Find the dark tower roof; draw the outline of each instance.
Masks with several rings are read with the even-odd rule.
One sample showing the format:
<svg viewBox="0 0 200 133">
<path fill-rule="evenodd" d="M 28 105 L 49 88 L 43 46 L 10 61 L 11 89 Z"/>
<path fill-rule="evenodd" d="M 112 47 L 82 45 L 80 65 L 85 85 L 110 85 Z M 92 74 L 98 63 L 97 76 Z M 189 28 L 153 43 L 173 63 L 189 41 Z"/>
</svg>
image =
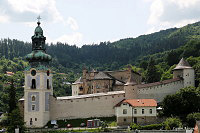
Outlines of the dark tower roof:
<svg viewBox="0 0 200 133">
<path fill-rule="evenodd" d="M 188 62 L 183 58 L 182 58 L 173 70 L 177 70 L 182 69 L 192 68 Z"/>
<path fill-rule="evenodd" d="M 125 83 L 126 86 L 131 85 L 136 85 L 137 84 L 134 79 L 133 76 L 132 72 L 131 75 L 128 80 L 126 84 Z"/>
<path fill-rule="evenodd" d="M 42 69 L 47 68 L 45 67 L 49 62 L 50 61 L 52 60 L 51 56 L 46 53 L 45 43 L 46 37 L 43 36 L 43 31 L 41 27 L 40 28 L 40 24 L 41 24 L 39 20 L 38 20 L 37 24 L 39 25 L 35 28 L 34 35 L 32 37 L 32 52 L 30 54 L 26 55 L 26 60 L 28 60 L 32 68 L 33 67 L 34 67 Z"/>
</svg>

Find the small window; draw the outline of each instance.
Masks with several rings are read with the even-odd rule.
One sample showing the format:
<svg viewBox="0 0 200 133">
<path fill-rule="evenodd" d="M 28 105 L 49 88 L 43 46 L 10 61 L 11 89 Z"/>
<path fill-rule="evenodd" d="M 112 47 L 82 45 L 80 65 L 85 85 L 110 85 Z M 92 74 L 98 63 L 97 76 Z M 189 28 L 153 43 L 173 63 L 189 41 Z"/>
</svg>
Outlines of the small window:
<svg viewBox="0 0 200 133">
<path fill-rule="evenodd" d="M 124 118 L 124 122 L 126 122 L 126 118 Z"/>
<path fill-rule="evenodd" d="M 35 121 L 37 121 L 37 118 L 35 118 Z"/>
<path fill-rule="evenodd" d="M 152 114 L 152 109 L 151 110 L 150 108 L 149 113 Z"/>
<path fill-rule="evenodd" d="M 32 125 L 33 121 L 32 123 L 32 118 L 30 118 L 30 125 Z"/>
<path fill-rule="evenodd" d="M 32 111 L 35 111 L 35 105 L 32 105 Z"/>
<path fill-rule="evenodd" d="M 137 114 L 137 109 L 134 109 L 134 114 Z"/>
<path fill-rule="evenodd" d="M 123 109 L 123 114 L 127 114 L 127 109 Z"/>
<path fill-rule="evenodd" d="M 144 109 L 142 109 L 142 114 L 144 114 Z"/>
<path fill-rule="evenodd" d="M 32 101 L 35 101 L 35 96 L 32 96 Z"/>
<path fill-rule="evenodd" d="M 47 89 L 50 89 L 49 80 L 48 78 L 47 81 Z"/>
<path fill-rule="evenodd" d="M 32 79 L 32 84 L 31 88 L 34 89 L 36 89 L 36 80 L 34 79 Z"/>
</svg>

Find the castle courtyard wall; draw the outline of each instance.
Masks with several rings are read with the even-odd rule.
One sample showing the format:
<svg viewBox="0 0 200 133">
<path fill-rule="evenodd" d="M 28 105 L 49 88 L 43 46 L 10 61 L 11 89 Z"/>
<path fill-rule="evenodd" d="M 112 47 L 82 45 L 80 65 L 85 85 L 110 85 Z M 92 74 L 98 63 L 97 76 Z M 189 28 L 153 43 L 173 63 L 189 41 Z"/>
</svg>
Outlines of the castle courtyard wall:
<svg viewBox="0 0 200 133">
<path fill-rule="evenodd" d="M 51 120 L 68 119 L 84 118 L 97 117 L 110 117 L 115 115 L 115 111 L 114 106 L 124 99 L 125 99 L 125 95 L 124 91 L 120 91 L 120 93 L 112 94 L 105 93 L 105 95 L 97 96 L 91 96 L 91 94 L 88 94 L 88 97 L 80 98 L 76 97 L 76 98 L 58 98 L 51 97 L 50 100 L 51 104 L 50 105 L 50 118 Z"/>
</svg>

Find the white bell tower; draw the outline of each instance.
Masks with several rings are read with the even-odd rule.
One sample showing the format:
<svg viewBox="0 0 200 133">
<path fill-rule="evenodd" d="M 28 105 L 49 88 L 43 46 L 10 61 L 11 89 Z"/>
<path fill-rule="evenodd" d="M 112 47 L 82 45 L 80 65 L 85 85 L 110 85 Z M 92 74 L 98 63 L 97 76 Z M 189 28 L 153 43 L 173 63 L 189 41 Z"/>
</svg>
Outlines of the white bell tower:
<svg viewBox="0 0 200 133">
<path fill-rule="evenodd" d="M 40 26 L 40 22 L 38 21 L 37 23 L 38 25 L 35 30 L 35 32 L 33 36 L 32 37 L 32 52 L 25 57 L 29 61 L 30 65 L 30 66 L 26 68 L 25 73 L 25 78 L 24 99 L 24 120 L 27 127 L 41 127 L 45 126 L 50 119 L 50 113 L 49 106 L 50 102 L 49 99 L 50 95 L 53 95 L 52 78 L 52 74 L 48 67 L 48 62 L 51 61 L 51 56 L 47 54 L 46 53 L 45 42 L 46 38 L 43 35 L 43 31 L 41 27 Z"/>
</svg>

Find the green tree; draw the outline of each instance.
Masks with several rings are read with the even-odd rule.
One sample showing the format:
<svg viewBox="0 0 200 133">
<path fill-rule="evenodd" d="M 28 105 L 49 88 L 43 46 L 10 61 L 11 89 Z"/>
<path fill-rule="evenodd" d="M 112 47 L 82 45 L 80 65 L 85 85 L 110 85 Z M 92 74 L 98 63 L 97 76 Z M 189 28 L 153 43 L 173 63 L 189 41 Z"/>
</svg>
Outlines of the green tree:
<svg viewBox="0 0 200 133">
<path fill-rule="evenodd" d="M 149 62 L 148 63 L 147 70 L 145 76 L 145 80 L 147 83 L 151 83 L 156 82 L 160 80 L 160 75 L 155 65 L 155 62 L 153 58 L 150 58 Z"/>
<path fill-rule="evenodd" d="M 169 118 L 167 118 L 164 123 L 166 131 L 167 130 L 172 130 L 173 128 L 177 128 L 182 126 L 182 123 L 180 119 L 179 118 L 175 118 L 171 117 Z"/>
<path fill-rule="evenodd" d="M 191 113 L 187 115 L 187 122 L 189 127 L 194 127 L 196 123 L 196 121 L 199 121 L 200 119 L 200 113 Z"/>
<path fill-rule="evenodd" d="M 185 87 L 187 88 L 183 88 L 175 94 L 171 95 L 167 95 L 164 99 L 162 103 L 163 105 L 163 112 L 165 116 L 169 116 L 174 115 L 172 116 L 186 117 L 189 113 L 198 112 L 200 109 L 200 88 L 190 87 Z"/>
<path fill-rule="evenodd" d="M 23 133 L 25 129 L 23 119 L 21 116 L 19 108 L 17 105 L 16 98 L 16 91 L 14 85 L 13 79 L 12 78 L 10 87 L 9 92 L 9 96 L 8 101 L 9 105 L 8 116 L 8 124 L 7 128 L 9 133 L 14 133 L 16 128 L 19 128 L 20 129 L 20 133 Z"/>
</svg>

